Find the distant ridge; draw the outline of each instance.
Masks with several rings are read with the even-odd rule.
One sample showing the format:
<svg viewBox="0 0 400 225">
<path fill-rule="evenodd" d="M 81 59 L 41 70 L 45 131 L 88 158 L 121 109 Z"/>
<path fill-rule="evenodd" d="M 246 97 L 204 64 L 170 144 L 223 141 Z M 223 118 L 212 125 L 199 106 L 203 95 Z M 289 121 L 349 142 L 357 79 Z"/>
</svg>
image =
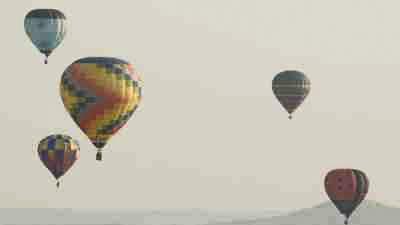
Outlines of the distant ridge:
<svg viewBox="0 0 400 225">
<path fill-rule="evenodd" d="M 231 222 L 215 223 L 207 225 L 343 225 L 344 217 L 340 215 L 334 205 L 330 202 L 326 202 L 310 208 L 302 209 L 286 215 L 275 216 L 268 218 L 263 218 L 248 220 L 235 220 Z M 349 225 L 400 225 L 400 208 L 391 207 L 372 200 L 365 200 L 354 212 L 349 221 Z"/>
<path fill-rule="evenodd" d="M 121 210 L 115 209 L 101 209 L 97 210 L 93 209 L 82 209 L 36 208 L 0 208 L 0 225 L 200 225 L 214 222 L 231 221 L 238 219 L 247 219 L 272 216 L 279 214 L 275 212 L 216 212 L 198 209 L 176 210 L 133 210 L 125 209 Z"/>
<path fill-rule="evenodd" d="M 279 216 L 275 213 L 261 212 L 252 214 L 250 213 L 244 213 L 240 215 L 232 213 L 221 214 L 198 210 L 167 211 L 157 210 L 134 210 L 130 211 L 98 210 L 52 209 L 0 209 L 0 225 L 343 225 L 344 217 L 339 214 L 337 210 L 331 202 L 325 202 L 312 207 L 299 210 Z M 350 218 L 349 225 L 400 225 L 400 208 L 391 207 L 375 201 L 365 200 Z"/>
</svg>

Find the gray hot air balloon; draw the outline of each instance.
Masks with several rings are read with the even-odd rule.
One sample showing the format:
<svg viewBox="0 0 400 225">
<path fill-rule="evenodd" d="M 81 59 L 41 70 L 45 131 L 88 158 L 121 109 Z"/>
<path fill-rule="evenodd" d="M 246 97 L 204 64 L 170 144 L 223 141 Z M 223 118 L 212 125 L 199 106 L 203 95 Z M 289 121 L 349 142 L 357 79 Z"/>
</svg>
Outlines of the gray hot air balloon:
<svg viewBox="0 0 400 225">
<path fill-rule="evenodd" d="M 276 75 L 272 82 L 272 89 L 276 97 L 281 104 L 286 110 L 289 114 L 289 119 L 293 118 L 291 114 L 292 114 L 302 103 L 309 93 L 310 89 L 310 82 L 308 78 L 302 72 L 291 70 L 283 71 Z"/>
<path fill-rule="evenodd" d="M 66 18 L 64 14 L 60 11 L 55 9 L 34 9 L 27 14 L 24 21 L 25 32 L 31 40 L 33 44 L 37 47 L 40 52 L 46 56 L 45 62 L 47 65 L 47 59 L 56 47 L 61 43 L 64 38 L 66 34 Z"/>
</svg>

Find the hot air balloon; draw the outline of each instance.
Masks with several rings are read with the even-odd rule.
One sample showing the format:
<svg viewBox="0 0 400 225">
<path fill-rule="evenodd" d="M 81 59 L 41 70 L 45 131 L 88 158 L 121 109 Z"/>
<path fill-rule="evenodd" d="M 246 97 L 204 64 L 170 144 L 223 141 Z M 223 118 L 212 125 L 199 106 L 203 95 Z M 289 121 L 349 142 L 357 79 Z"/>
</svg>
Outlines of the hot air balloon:
<svg viewBox="0 0 400 225">
<path fill-rule="evenodd" d="M 345 215 L 345 220 L 344 224 L 348 224 L 348 220 L 350 216 L 353 212 L 364 199 L 368 191 L 369 187 L 369 181 L 365 173 L 359 170 L 355 169 L 336 169 L 331 171 L 326 175 L 325 180 L 325 189 L 327 194 L 329 198 L 334 204 L 341 214 Z"/>
<path fill-rule="evenodd" d="M 56 9 L 34 9 L 28 13 L 25 17 L 24 23 L 25 31 L 28 36 L 32 42 L 38 49 L 41 53 L 45 55 L 45 65 L 48 61 L 48 58 L 57 46 L 61 43 L 64 38 L 66 34 L 66 18 L 64 14 L 60 11 Z"/>
<path fill-rule="evenodd" d="M 60 184 L 59 179 L 71 168 L 74 163 L 79 157 L 79 145 L 77 141 L 73 139 L 69 136 L 60 134 L 51 135 L 41 140 L 38 146 L 38 152 L 40 159 L 43 163 L 53 175 L 57 181 L 57 188 Z"/>
<path fill-rule="evenodd" d="M 142 81 L 130 63 L 121 59 L 106 57 L 90 57 L 80 59 L 72 63 L 64 72 L 62 76 L 60 88 L 61 97 L 65 107 L 75 122 L 86 135 L 97 149 L 96 160 L 102 161 L 102 154 L 101 152 L 107 141 L 123 127 L 136 110 L 141 100 Z"/>
<path fill-rule="evenodd" d="M 281 104 L 286 110 L 289 114 L 289 119 L 292 119 L 292 114 L 302 103 L 309 93 L 310 89 L 310 82 L 308 78 L 302 72 L 291 70 L 287 71 L 283 71 L 276 75 L 272 82 L 272 89 L 276 97 Z"/>
</svg>

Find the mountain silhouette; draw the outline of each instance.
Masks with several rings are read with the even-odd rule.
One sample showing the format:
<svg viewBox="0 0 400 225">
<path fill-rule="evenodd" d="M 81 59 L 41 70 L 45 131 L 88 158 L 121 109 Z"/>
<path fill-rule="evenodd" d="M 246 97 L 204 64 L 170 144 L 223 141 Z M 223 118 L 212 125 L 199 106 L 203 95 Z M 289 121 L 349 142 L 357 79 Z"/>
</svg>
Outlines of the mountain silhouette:
<svg viewBox="0 0 400 225">
<path fill-rule="evenodd" d="M 344 218 L 338 211 L 334 205 L 330 202 L 325 202 L 314 207 L 300 210 L 284 215 L 275 216 L 267 218 L 262 218 L 247 220 L 233 220 L 232 222 L 228 222 L 208 224 L 209 225 L 344 225 Z M 354 212 L 350 218 L 349 225 L 400 225 L 400 208 L 389 207 L 375 201 L 365 200 Z"/>
</svg>

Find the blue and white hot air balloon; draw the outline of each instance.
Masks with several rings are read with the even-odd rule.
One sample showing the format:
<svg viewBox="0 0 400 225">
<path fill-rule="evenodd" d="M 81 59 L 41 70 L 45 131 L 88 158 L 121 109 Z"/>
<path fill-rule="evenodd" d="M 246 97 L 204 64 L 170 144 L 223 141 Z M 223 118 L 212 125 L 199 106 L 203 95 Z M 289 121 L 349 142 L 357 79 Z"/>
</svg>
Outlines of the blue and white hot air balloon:
<svg viewBox="0 0 400 225">
<path fill-rule="evenodd" d="M 64 14 L 60 11 L 56 9 L 34 9 L 28 13 L 25 17 L 24 23 L 25 31 L 28 36 L 31 40 L 33 44 L 37 47 L 40 52 L 46 56 L 45 63 L 47 65 L 47 59 L 54 50 L 61 43 L 64 38 L 66 34 L 66 18 Z"/>
</svg>

